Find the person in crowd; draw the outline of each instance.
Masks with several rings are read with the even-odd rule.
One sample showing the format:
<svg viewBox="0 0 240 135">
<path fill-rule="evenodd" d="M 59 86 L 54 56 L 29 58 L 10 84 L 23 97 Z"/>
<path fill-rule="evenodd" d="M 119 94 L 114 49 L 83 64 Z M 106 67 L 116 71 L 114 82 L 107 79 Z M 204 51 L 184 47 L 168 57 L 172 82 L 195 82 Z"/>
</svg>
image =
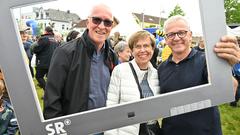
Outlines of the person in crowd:
<svg viewBox="0 0 240 135">
<path fill-rule="evenodd" d="M 139 100 L 141 96 L 141 98 L 145 98 L 159 94 L 160 89 L 159 84 L 158 78 L 157 71 L 152 65 L 150 61 L 152 57 L 154 50 L 155 46 L 155 40 L 154 36 L 150 33 L 146 31 L 142 30 L 135 33 L 130 37 L 128 43 L 134 57 L 134 59 L 130 62 L 133 66 L 133 68 L 137 75 L 137 79 L 140 85 L 141 89 L 139 89 L 131 69 L 128 61 L 115 67 L 112 74 L 110 83 L 108 91 L 107 106 L 110 106 L 131 101 Z M 144 124 L 136 124 L 116 129 L 110 130 L 103 133 L 106 135 L 148 135 L 144 129 Z M 150 126 L 157 123 L 158 129 L 159 127 L 157 121 L 153 121 L 155 122 L 144 123 Z"/>
<path fill-rule="evenodd" d="M 157 69 L 157 68 L 159 64 L 159 63 L 158 59 L 161 52 L 160 53 L 161 50 L 159 48 L 155 47 L 153 55 L 150 61 L 152 63 L 153 67 Z"/>
<path fill-rule="evenodd" d="M 66 38 L 66 42 L 68 42 L 79 37 L 80 37 L 80 33 L 78 32 L 79 31 L 73 30 L 69 32 Z"/>
<path fill-rule="evenodd" d="M 64 43 L 63 39 L 63 35 L 59 32 L 58 31 L 54 31 L 54 37 L 55 39 L 58 44 L 58 46 L 59 46 Z"/>
<path fill-rule="evenodd" d="M 163 53 L 161 51 L 163 50 L 159 48 L 160 41 L 159 40 L 155 31 L 153 34 L 155 38 L 156 46 L 154 50 L 153 56 L 152 57 L 150 61 L 152 63 L 153 67 L 157 69 L 158 66 L 160 62 L 157 60 L 159 60 L 159 56 L 162 56 L 159 54 Z"/>
<path fill-rule="evenodd" d="M 123 40 L 120 34 L 120 32 L 116 31 L 118 32 L 114 32 L 114 34 L 112 38 L 112 47 L 114 50 L 114 48 L 118 43 L 119 42 Z"/>
<path fill-rule="evenodd" d="M 232 71 L 234 77 L 237 81 L 238 84 L 239 84 L 240 80 L 240 63 L 238 63 L 234 65 Z M 239 85 L 237 85 L 235 96 L 235 100 L 229 104 L 231 105 L 229 106 L 236 107 L 237 107 L 237 103 L 238 103 L 240 96 L 240 85 Z"/>
<path fill-rule="evenodd" d="M 0 68 L 0 135 L 15 135 L 18 130 L 18 128 L 17 119 L 15 117 L 13 108 L 9 101 L 5 100 L 3 97 L 4 93 L 7 93 L 4 80 L 3 75 Z"/>
<path fill-rule="evenodd" d="M 199 51 L 190 48 L 192 37 L 192 33 L 190 29 L 189 25 L 187 21 L 184 17 L 180 16 L 173 16 L 168 19 L 164 24 L 165 37 L 166 43 L 171 49 L 172 53 L 167 60 L 160 64 L 158 71 L 159 83 L 161 87 L 161 94 L 175 91 L 186 88 L 208 83 L 208 75 L 206 61 L 204 52 Z M 162 128 L 165 135 L 222 135 L 221 125 L 220 120 L 220 115 L 217 106 L 188 113 L 176 116 L 165 118 L 162 121 Z M 220 58 L 225 59 L 231 66 L 239 61 L 240 57 L 239 48 L 236 47 L 236 38 L 229 36 L 223 36 L 214 48 L 214 50 Z"/>
<path fill-rule="evenodd" d="M 161 56 L 162 62 L 168 59 L 169 56 L 171 55 L 172 51 L 169 46 L 165 43 L 165 44 L 162 50 Z"/>
<path fill-rule="evenodd" d="M 155 49 L 156 48 L 159 46 L 160 41 L 158 37 L 156 32 L 151 33 L 153 34 L 155 38 L 156 45 Z"/>
<path fill-rule="evenodd" d="M 238 63 L 234 65 L 232 71 L 234 77 L 237 81 L 238 85 L 240 82 L 240 63 Z M 235 96 L 235 101 L 231 102 L 230 105 L 230 106 L 235 107 L 237 107 L 237 104 L 239 100 L 240 96 L 240 85 L 235 86 L 237 87 L 236 93 Z M 235 37 L 237 38 L 238 46 L 240 43 L 240 37 Z"/>
<path fill-rule="evenodd" d="M 5 89 L 6 89 L 3 75 L 1 68 L 0 70 L 0 82 L 1 80 L 0 89 Z M 2 100 L 3 99 L 9 103 L 10 104 L 11 104 L 9 96 L 7 91 L 5 90 L 3 92 Z"/>
<path fill-rule="evenodd" d="M 111 9 L 107 6 L 103 4 L 98 4 L 93 7 L 90 13 L 87 20 L 87 28 L 81 37 L 76 39 L 63 45 L 58 47 L 55 51 L 53 55 L 48 75 L 45 94 L 44 99 L 44 109 L 43 113 L 46 120 L 47 119 L 62 116 L 75 113 L 89 110 L 106 106 L 107 93 L 107 89 L 110 81 L 110 76 L 113 69 L 118 62 L 117 56 L 114 52 L 110 47 L 111 45 L 110 40 L 107 40 L 112 29 L 113 25 L 113 15 Z"/>
<path fill-rule="evenodd" d="M 51 59 L 54 51 L 58 45 L 58 41 L 57 43 L 54 37 L 53 29 L 49 26 L 47 26 L 43 35 L 38 39 L 37 43 L 33 45 L 32 50 L 36 55 L 36 76 L 35 74 L 36 80 L 37 80 L 40 87 L 45 90 L 46 80 L 45 82 L 45 77 L 47 77 L 47 75 L 49 68 Z"/>
<path fill-rule="evenodd" d="M 132 54 L 131 55 L 131 51 L 129 47 L 127 42 L 125 41 L 121 41 L 115 46 L 114 50 L 118 57 L 119 61 L 119 63 L 127 62 L 129 61 Z"/>
<path fill-rule="evenodd" d="M 31 62 L 33 55 L 31 51 L 31 48 L 32 42 L 33 41 L 29 40 L 29 36 L 26 30 L 21 30 L 20 33 L 20 37 L 21 35 L 22 42 L 24 46 L 24 49 L 28 58 L 29 67 L 32 77 L 34 77 L 34 71 L 32 65 L 31 67 Z"/>
<path fill-rule="evenodd" d="M 203 37 L 201 37 L 199 42 L 198 45 L 193 47 L 195 49 L 199 51 L 203 51 L 204 52 L 205 51 L 205 47 Z"/>
</svg>

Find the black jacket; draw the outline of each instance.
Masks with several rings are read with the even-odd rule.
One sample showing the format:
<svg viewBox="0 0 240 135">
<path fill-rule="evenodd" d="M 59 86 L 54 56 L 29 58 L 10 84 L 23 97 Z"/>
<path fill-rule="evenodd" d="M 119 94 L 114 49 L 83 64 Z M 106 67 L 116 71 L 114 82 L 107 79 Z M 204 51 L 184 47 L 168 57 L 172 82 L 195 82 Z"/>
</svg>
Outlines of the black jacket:
<svg viewBox="0 0 240 135">
<path fill-rule="evenodd" d="M 55 35 L 44 34 L 46 35 L 42 35 L 39 39 L 37 43 L 37 44 L 34 45 L 32 49 L 33 53 L 37 54 L 36 55 L 36 66 L 37 68 L 41 68 L 48 69 L 50 65 L 51 58 L 53 54 L 54 51 L 58 45 L 59 44 L 55 41 L 54 36 Z"/>
<path fill-rule="evenodd" d="M 78 112 L 86 111 L 88 107 L 89 84 L 90 78 L 91 58 L 95 50 L 95 46 L 91 40 L 88 36 L 88 30 L 86 30 L 82 37 L 71 41 L 57 48 L 54 53 L 50 67 L 48 75 L 48 80 L 46 86 L 44 101 L 44 115 L 45 119 L 66 115 Z M 110 48 L 110 43 L 107 39 L 105 42 L 105 63 L 109 68 L 109 72 L 111 73 L 115 65 L 118 63 L 116 54 Z M 83 39 L 86 43 L 84 45 Z"/>
</svg>

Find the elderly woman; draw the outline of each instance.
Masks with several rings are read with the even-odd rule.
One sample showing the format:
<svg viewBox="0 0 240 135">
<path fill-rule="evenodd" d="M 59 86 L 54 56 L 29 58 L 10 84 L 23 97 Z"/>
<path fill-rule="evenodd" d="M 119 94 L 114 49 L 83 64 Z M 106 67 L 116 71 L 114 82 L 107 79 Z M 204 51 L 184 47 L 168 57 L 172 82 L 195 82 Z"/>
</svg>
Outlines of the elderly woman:
<svg viewBox="0 0 240 135">
<path fill-rule="evenodd" d="M 119 63 L 128 62 L 130 59 L 131 55 L 131 51 L 127 43 L 128 42 L 122 41 L 120 41 L 114 48 L 114 50 L 118 57 L 119 61 Z"/>
<path fill-rule="evenodd" d="M 123 63 L 115 67 L 112 73 L 111 79 L 109 87 L 108 92 L 107 106 L 110 106 L 131 101 L 139 100 L 141 98 L 146 98 L 150 96 L 156 95 L 160 90 L 157 72 L 155 68 L 152 65 L 150 61 L 151 57 L 152 57 L 155 46 L 155 39 L 153 35 L 146 31 L 138 31 L 132 35 L 129 39 L 128 43 L 134 57 L 133 61 Z M 136 135 L 147 134 L 142 133 L 142 124 L 137 124 L 111 130 L 105 132 L 105 135 Z M 129 63 L 131 63 L 136 73 L 136 77 L 140 84 L 141 90 L 139 88 L 137 84 Z M 141 126 L 141 131 L 140 129 Z"/>
</svg>

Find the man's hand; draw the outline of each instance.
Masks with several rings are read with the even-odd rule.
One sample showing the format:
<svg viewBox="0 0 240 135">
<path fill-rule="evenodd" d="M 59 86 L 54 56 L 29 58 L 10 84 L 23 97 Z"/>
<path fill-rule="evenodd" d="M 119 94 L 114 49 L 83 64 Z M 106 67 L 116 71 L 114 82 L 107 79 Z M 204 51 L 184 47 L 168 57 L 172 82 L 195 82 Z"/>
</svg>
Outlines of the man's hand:
<svg viewBox="0 0 240 135">
<path fill-rule="evenodd" d="M 239 46 L 237 42 L 237 38 L 234 36 L 224 36 L 222 37 L 221 37 L 220 41 L 216 43 L 215 47 L 214 48 L 215 53 L 216 51 L 217 56 L 226 60 L 229 64 L 233 66 L 235 64 L 240 62 L 240 50 Z"/>
</svg>

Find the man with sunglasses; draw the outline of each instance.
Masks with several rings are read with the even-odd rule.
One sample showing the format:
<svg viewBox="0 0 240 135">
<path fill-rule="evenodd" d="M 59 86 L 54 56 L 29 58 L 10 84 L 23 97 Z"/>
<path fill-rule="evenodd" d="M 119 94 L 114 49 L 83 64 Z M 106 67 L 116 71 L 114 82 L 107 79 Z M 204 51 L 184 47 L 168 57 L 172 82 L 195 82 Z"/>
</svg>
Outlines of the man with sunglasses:
<svg viewBox="0 0 240 135">
<path fill-rule="evenodd" d="M 108 38 L 113 25 L 113 16 L 110 8 L 102 4 L 94 6 L 87 20 L 87 28 L 81 37 L 78 38 L 66 43 L 55 50 L 50 66 L 44 99 L 44 115 L 45 119 L 47 119 L 66 115 L 84 111 L 97 108 L 104 107 L 106 103 L 107 90 L 110 80 L 110 75 L 114 67 L 118 62 L 117 56 L 110 48 L 110 41 L 106 38 Z"/>
<path fill-rule="evenodd" d="M 208 77 L 206 61 L 204 52 L 189 48 L 191 44 L 192 38 L 192 33 L 190 29 L 189 25 L 185 18 L 181 16 L 173 16 L 166 21 L 164 25 L 165 36 L 166 44 L 172 49 L 172 53 L 168 59 L 162 63 L 160 65 L 158 69 L 159 81 L 161 88 L 161 93 L 166 93 L 175 91 L 186 88 L 208 83 Z M 220 119 L 220 115 L 217 106 L 205 109 L 184 114 L 163 119 L 162 124 L 163 131 L 165 135 L 222 135 Z M 239 50 L 237 46 L 236 39 L 233 37 L 227 36 L 223 36 L 214 49 L 218 56 L 226 60 L 231 65 L 238 62 L 240 57 Z"/>
</svg>

